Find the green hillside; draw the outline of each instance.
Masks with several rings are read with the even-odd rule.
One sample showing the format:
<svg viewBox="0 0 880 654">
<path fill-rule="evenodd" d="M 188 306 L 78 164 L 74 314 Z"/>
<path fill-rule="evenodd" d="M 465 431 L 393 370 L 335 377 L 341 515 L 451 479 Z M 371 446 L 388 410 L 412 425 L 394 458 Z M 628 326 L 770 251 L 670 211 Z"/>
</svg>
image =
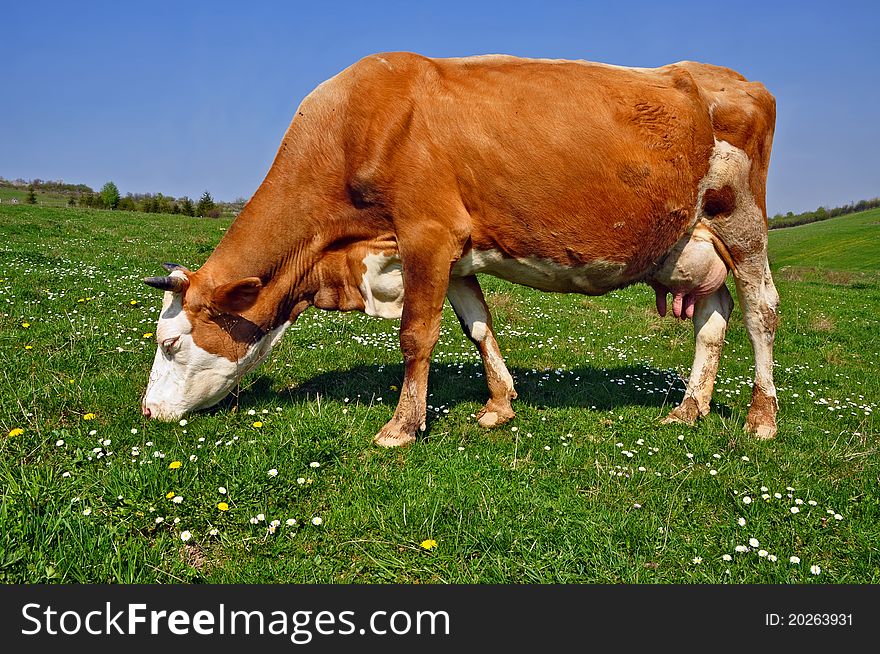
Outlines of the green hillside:
<svg viewBox="0 0 880 654">
<path fill-rule="evenodd" d="M 877 278 L 880 270 L 880 208 L 795 227 L 773 230 L 769 233 L 769 247 L 771 263 L 774 270 L 780 270 L 783 274 L 812 271 L 816 269 L 834 272 L 862 273 L 858 277 Z"/>
</svg>

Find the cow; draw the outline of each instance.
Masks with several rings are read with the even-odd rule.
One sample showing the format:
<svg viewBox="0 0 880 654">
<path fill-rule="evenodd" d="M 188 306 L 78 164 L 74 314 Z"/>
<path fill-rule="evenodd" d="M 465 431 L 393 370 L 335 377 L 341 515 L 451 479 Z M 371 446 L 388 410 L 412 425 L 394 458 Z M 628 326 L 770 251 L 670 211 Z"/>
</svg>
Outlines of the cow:
<svg viewBox="0 0 880 654">
<path fill-rule="evenodd" d="M 584 61 L 528 59 L 497 55 L 434 59 L 411 53 L 384 53 L 366 57 L 317 87 L 299 106 L 265 178 L 202 267 L 195 271 L 167 263 L 168 275 L 143 280 L 165 292 L 156 334 L 158 345 L 142 408 L 144 416 L 168 420 L 217 403 L 267 356 L 287 328 L 306 308 L 361 312 L 400 321 L 399 338 L 406 369 L 395 414 L 373 439 L 378 446 L 408 446 L 425 427 L 428 372 L 446 298 L 483 360 L 490 396 L 477 421 L 487 428 L 513 419 L 514 383 L 500 351 L 477 272 L 544 291 L 599 295 L 640 282 L 654 287 L 658 312 L 665 315 L 670 294 L 674 316 L 694 321 L 695 357 L 684 397 L 663 421 L 692 424 L 708 412 L 732 303 L 725 281 L 731 272 L 754 353 L 755 375 L 745 430 L 762 439 L 775 437 L 778 406 L 771 367 L 779 298 L 768 266 L 765 188 L 775 122 L 775 98 L 762 86 L 727 68 L 686 61 L 655 68 L 628 68 Z"/>
</svg>

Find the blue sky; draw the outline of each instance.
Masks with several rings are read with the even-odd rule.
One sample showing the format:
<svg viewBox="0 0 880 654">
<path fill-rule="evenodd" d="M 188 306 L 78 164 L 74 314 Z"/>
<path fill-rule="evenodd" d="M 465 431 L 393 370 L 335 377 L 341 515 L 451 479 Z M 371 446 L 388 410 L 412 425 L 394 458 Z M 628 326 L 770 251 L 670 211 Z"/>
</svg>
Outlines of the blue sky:
<svg viewBox="0 0 880 654">
<path fill-rule="evenodd" d="M 222 200 L 250 196 L 262 180 L 299 102 L 316 85 L 368 53 L 406 49 L 435 57 L 498 53 L 539 57 L 580 58 L 624 65 L 653 66 L 688 59 L 725 65 L 764 83 L 778 98 L 777 128 L 768 189 L 770 213 L 811 209 L 880 195 L 880 2 L 608 2 L 457 2 L 259 2 L 14 2 L 3 0 L 0 45 L 0 176 L 81 181 L 97 188 L 111 178 L 124 192 L 152 192 L 196 196 L 206 189 Z"/>
</svg>

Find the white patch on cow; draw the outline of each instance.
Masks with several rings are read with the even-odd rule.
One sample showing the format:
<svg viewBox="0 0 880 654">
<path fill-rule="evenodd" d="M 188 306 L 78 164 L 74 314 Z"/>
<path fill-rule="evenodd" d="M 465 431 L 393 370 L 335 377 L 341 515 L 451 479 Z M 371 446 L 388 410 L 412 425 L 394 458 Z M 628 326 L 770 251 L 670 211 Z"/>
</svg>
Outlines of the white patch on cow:
<svg viewBox="0 0 880 654">
<path fill-rule="evenodd" d="M 626 267 L 626 263 L 598 260 L 579 266 L 565 266 L 549 258 L 531 257 L 513 258 L 504 256 L 502 252 L 493 249 L 480 251 L 471 249 L 452 267 L 453 276 L 467 276 L 480 272 L 488 274 L 519 284 L 545 291 L 560 292 L 577 292 L 595 295 L 601 294 L 618 287 L 627 281 L 623 274 Z"/>
<path fill-rule="evenodd" d="M 210 353 L 197 345 L 192 336 L 192 326 L 182 307 L 182 294 L 166 292 L 160 317 L 156 330 L 158 345 L 143 402 L 143 408 L 149 409 L 151 417 L 163 420 L 176 420 L 188 412 L 212 406 L 224 398 L 242 377 L 262 362 L 290 324 L 286 322 L 249 347 L 240 361 L 232 361 L 221 355 Z M 163 345 L 177 339 L 167 350 Z"/>
<path fill-rule="evenodd" d="M 457 315 L 465 324 L 464 326 L 470 338 L 478 342 L 484 341 L 488 332 L 488 325 L 489 317 L 485 305 L 473 290 L 453 277 L 450 281 L 447 292 L 447 296 Z"/>
<path fill-rule="evenodd" d="M 367 255 L 362 261 L 366 268 L 359 286 L 365 305 L 364 311 L 368 315 L 390 319 L 399 319 L 402 313 L 404 293 L 402 269 L 400 257 L 397 253 L 390 255 L 376 253 Z"/>
</svg>

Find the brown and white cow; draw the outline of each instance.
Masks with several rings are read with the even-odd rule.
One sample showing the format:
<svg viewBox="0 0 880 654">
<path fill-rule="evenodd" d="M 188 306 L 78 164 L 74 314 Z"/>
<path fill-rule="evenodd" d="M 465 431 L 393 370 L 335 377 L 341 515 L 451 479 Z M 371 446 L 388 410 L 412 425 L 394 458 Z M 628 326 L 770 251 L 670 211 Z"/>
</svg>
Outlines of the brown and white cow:
<svg viewBox="0 0 880 654">
<path fill-rule="evenodd" d="M 665 314 L 667 294 L 672 293 L 674 315 L 694 320 L 696 356 L 684 399 L 665 420 L 691 423 L 708 411 L 732 301 L 724 281 L 732 271 L 755 356 L 755 379 L 746 429 L 762 439 L 775 436 L 777 403 L 771 368 L 778 299 L 768 266 L 765 186 L 775 120 L 775 100 L 763 86 L 725 68 L 688 61 L 648 70 L 577 61 L 520 59 L 506 55 L 434 60 L 407 52 L 369 56 L 317 87 L 300 105 L 265 179 L 204 265 L 194 272 L 175 266 L 168 277 L 148 278 L 145 283 L 167 291 L 156 333 L 159 345 L 142 407 L 145 415 L 168 420 L 220 401 L 242 376 L 262 361 L 285 330 L 308 306 L 401 319 L 400 340 L 406 370 L 395 414 L 374 439 L 381 446 L 408 445 L 425 425 L 429 359 L 437 341 L 444 301 L 447 297 L 485 364 L 490 397 L 479 419 L 487 427 L 513 418 L 514 385 L 499 349 L 476 273 L 485 273 L 542 290 L 598 295 L 642 281 L 656 288 L 658 310 Z"/>
</svg>

